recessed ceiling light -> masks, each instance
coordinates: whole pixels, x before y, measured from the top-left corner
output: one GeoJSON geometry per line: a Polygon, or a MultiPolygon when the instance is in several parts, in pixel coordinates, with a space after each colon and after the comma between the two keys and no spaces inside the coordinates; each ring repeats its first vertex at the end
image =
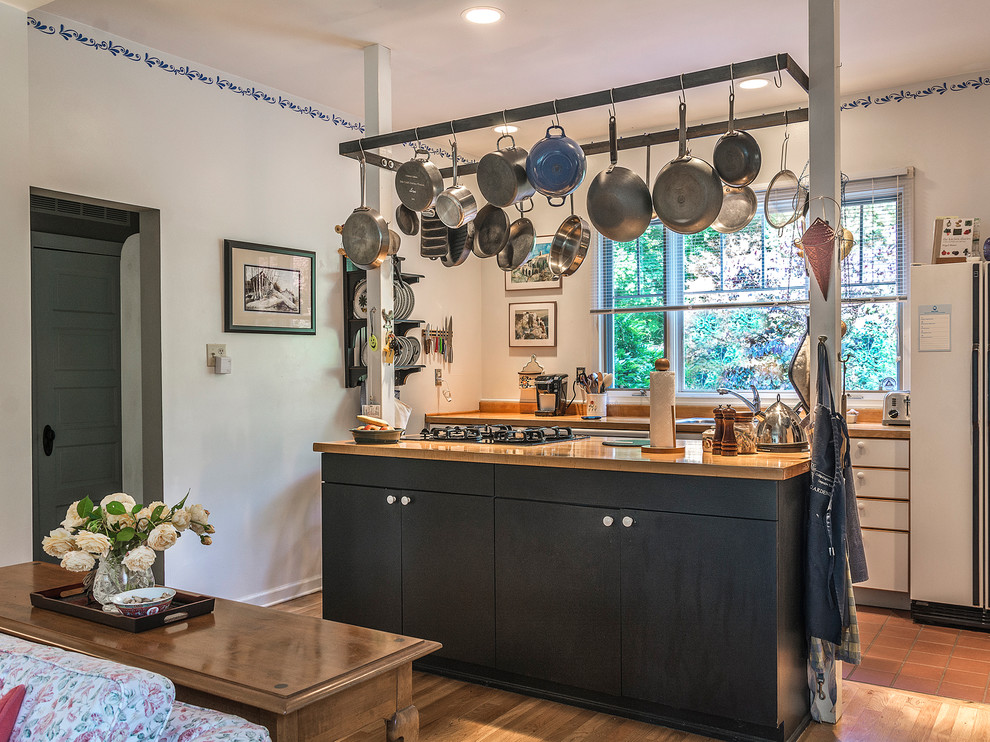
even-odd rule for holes
{"type": "Polygon", "coordinates": [[[769,81],[764,78],[756,78],[745,80],[739,83],[739,87],[746,89],[758,89],[767,86],[769,81]]]}
{"type": "Polygon", "coordinates": [[[493,128],[493,130],[497,133],[501,135],[510,134],[514,133],[518,131],[518,127],[511,125],[500,125],[493,128]]]}
{"type": "Polygon", "coordinates": [[[467,21],[478,24],[490,24],[500,21],[504,16],[503,11],[493,7],[480,6],[478,7],[473,7],[463,11],[462,15],[467,21]]]}

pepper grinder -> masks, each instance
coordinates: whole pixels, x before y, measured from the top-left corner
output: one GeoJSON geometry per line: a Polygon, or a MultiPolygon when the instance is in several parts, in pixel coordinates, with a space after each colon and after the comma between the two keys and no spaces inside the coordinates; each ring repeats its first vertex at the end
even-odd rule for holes
{"type": "Polygon", "coordinates": [[[738,447],[736,439],[734,426],[736,413],[733,407],[729,406],[723,412],[723,435],[721,443],[721,453],[725,456],[736,456],[738,453],[738,447]]]}
{"type": "Polygon", "coordinates": [[[722,452],[722,442],[724,430],[723,406],[720,405],[713,410],[713,414],[715,421],[715,431],[712,443],[712,455],[720,455],[722,452]]]}

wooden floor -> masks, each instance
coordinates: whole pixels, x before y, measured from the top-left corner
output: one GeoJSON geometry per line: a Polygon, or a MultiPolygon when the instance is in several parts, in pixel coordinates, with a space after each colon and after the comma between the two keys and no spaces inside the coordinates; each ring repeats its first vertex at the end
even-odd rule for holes
{"type": "MultiPolygon", "coordinates": [[[[413,677],[414,700],[421,713],[420,742],[704,742],[708,738],[547,701],[418,672],[413,677]]],[[[843,682],[844,715],[837,726],[813,724],[801,735],[800,742],[824,742],[831,739],[846,742],[924,742],[931,740],[973,742],[990,740],[990,705],[902,691],[847,680],[843,682]]],[[[281,604],[276,608],[318,618],[321,614],[321,592],[281,604]]],[[[347,738],[345,742],[384,742],[384,725],[377,724],[347,738]]]]}

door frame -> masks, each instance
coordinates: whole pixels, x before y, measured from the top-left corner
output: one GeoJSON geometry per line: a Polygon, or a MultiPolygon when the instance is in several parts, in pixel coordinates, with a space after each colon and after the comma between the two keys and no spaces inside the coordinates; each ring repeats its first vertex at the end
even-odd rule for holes
{"type": "MultiPolygon", "coordinates": [[[[140,437],[135,450],[139,452],[141,463],[140,470],[123,479],[123,488],[141,502],[164,501],[164,460],[163,451],[161,279],[161,213],[156,209],[31,187],[31,194],[138,213],[138,232],[124,241],[123,252],[135,251],[136,270],[121,272],[121,295],[128,291],[140,308],[139,336],[127,352],[138,354],[140,358],[121,363],[121,382],[135,390],[129,409],[125,411],[122,404],[122,417],[135,421],[130,429],[140,437]]],[[[45,244],[37,246],[58,249],[66,237],[42,232],[45,244]]],[[[42,431],[32,428],[32,458],[40,456],[42,431]]],[[[36,466],[32,460],[32,512],[37,500],[36,466]]],[[[157,559],[155,567],[158,579],[164,582],[163,562],[157,559]]],[[[32,230],[30,250],[34,249],[39,234],[32,230]]]]}

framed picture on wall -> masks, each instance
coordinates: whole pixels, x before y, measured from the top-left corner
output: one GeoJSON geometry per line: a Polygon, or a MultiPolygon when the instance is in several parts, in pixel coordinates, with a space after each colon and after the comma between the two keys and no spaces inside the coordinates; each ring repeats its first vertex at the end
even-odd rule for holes
{"type": "Polygon", "coordinates": [[[541,302],[539,303],[515,303],[509,305],[509,347],[555,347],[557,331],[557,309],[556,302],[541,302]]]}
{"type": "Polygon", "coordinates": [[[549,254],[553,236],[537,236],[534,247],[526,261],[518,268],[505,272],[505,290],[513,290],[558,289],[562,287],[562,278],[553,274],[550,269],[549,262],[549,254]]]}
{"type": "Polygon", "coordinates": [[[315,253],[292,249],[228,240],[224,240],[224,332],[238,332],[316,335],[315,288],[315,253]]]}

